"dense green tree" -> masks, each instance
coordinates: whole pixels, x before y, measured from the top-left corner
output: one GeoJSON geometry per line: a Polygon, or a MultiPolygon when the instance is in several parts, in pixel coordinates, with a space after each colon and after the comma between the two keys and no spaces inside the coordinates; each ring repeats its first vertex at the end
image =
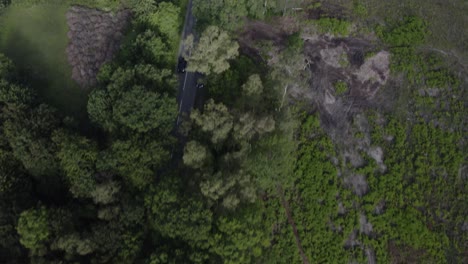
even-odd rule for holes
{"type": "Polygon", "coordinates": [[[18,85],[9,83],[4,80],[0,80],[0,102],[6,105],[9,111],[15,111],[26,108],[28,105],[32,103],[34,97],[32,91],[18,85]]]}
{"type": "Polygon", "coordinates": [[[378,35],[387,43],[393,46],[414,46],[423,43],[427,34],[427,26],[425,21],[418,17],[413,16],[409,17],[406,17],[403,21],[396,25],[395,25],[388,30],[384,30],[383,28],[378,28],[378,35]]]}
{"type": "Polygon", "coordinates": [[[96,178],[97,174],[96,167],[96,162],[98,158],[98,153],[97,146],[89,140],[85,138],[73,135],[69,135],[64,132],[57,132],[54,136],[54,140],[59,147],[57,155],[60,161],[61,167],[65,174],[67,180],[70,186],[70,191],[77,198],[90,197],[92,192],[96,189],[96,178]]]}
{"type": "Polygon", "coordinates": [[[211,238],[210,243],[213,251],[223,259],[223,263],[251,263],[259,260],[265,249],[266,251],[270,244],[269,233],[262,220],[261,209],[254,206],[249,206],[244,209],[240,210],[235,215],[221,216],[216,222],[217,231],[211,238]]]}
{"type": "Polygon", "coordinates": [[[106,182],[98,183],[95,188],[90,194],[95,204],[108,204],[113,202],[117,200],[117,193],[118,195],[121,189],[121,185],[116,181],[104,181],[106,182]]]}
{"type": "Polygon", "coordinates": [[[297,147],[293,136],[295,124],[295,120],[288,119],[288,114],[285,114],[281,119],[281,126],[271,133],[266,134],[258,140],[252,148],[252,153],[251,151],[245,160],[247,172],[252,175],[260,188],[266,190],[274,190],[277,185],[291,186],[293,179],[289,176],[293,171],[295,158],[294,153],[297,147]]]}
{"type": "Polygon", "coordinates": [[[167,43],[165,43],[163,39],[159,37],[156,33],[150,30],[148,30],[139,35],[135,41],[134,45],[135,49],[139,49],[145,60],[154,64],[163,66],[168,65],[173,61],[174,57],[172,52],[170,52],[170,48],[167,43]]]}
{"type": "Polygon", "coordinates": [[[188,197],[179,193],[180,184],[175,180],[163,179],[153,192],[148,195],[145,200],[146,207],[149,209],[152,227],[164,236],[172,238],[178,238],[191,244],[206,247],[206,243],[211,229],[212,216],[212,212],[208,210],[200,199],[194,196],[188,197]]]}
{"type": "Polygon", "coordinates": [[[93,242],[89,236],[89,234],[85,233],[86,237],[82,237],[77,233],[71,233],[57,239],[51,246],[52,249],[57,250],[65,251],[69,256],[81,255],[81,256],[89,254],[96,250],[96,246],[93,242]]]}
{"type": "Polygon", "coordinates": [[[162,96],[157,93],[145,91],[142,87],[135,86],[130,91],[124,92],[118,100],[114,101],[113,110],[114,117],[117,122],[138,132],[147,132],[154,129],[159,129],[164,132],[169,132],[173,125],[173,121],[177,112],[177,106],[174,98],[164,95],[162,96]]]}
{"type": "Polygon", "coordinates": [[[91,120],[98,124],[106,130],[111,131],[115,130],[117,126],[113,120],[112,111],[112,100],[109,95],[105,90],[94,90],[90,95],[88,101],[87,110],[91,120]]]}
{"type": "Polygon", "coordinates": [[[275,121],[272,116],[258,117],[254,116],[254,114],[250,113],[246,113],[240,116],[238,120],[234,126],[233,133],[234,137],[239,140],[250,140],[256,135],[260,136],[266,133],[274,131],[275,127],[275,121]]]}
{"type": "Polygon", "coordinates": [[[213,100],[209,100],[205,105],[203,115],[198,110],[194,110],[191,114],[191,118],[198,127],[204,132],[209,134],[211,138],[211,142],[214,144],[219,144],[226,140],[233,127],[233,119],[232,115],[228,111],[227,107],[220,103],[216,104],[213,100]]]}
{"type": "Polygon", "coordinates": [[[102,70],[99,78],[104,85],[106,85],[105,89],[97,89],[91,94],[88,103],[88,112],[92,120],[100,125],[105,129],[109,131],[114,131],[118,129],[129,129],[139,132],[146,132],[157,129],[163,134],[168,133],[172,128],[177,112],[177,107],[175,98],[170,96],[173,94],[173,80],[169,70],[158,70],[149,65],[139,65],[130,70],[119,68],[113,70],[108,67],[102,70]]]}
{"type": "Polygon", "coordinates": [[[243,23],[242,19],[244,19],[248,14],[247,6],[245,1],[228,0],[224,0],[221,10],[217,14],[222,25],[229,28],[233,28],[237,25],[243,23]]]}
{"type": "Polygon", "coordinates": [[[49,218],[47,209],[44,207],[40,207],[35,209],[30,209],[21,213],[18,223],[17,230],[20,237],[20,241],[23,246],[30,250],[32,254],[41,255],[46,253],[46,243],[50,238],[51,233],[48,221],[48,217],[49,218]]]}
{"type": "Polygon", "coordinates": [[[58,163],[54,154],[55,150],[55,146],[51,140],[51,135],[53,131],[59,124],[55,111],[46,105],[42,105],[31,110],[10,112],[10,116],[3,125],[3,131],[7,139],[15,157],[22,162],[25,168],[33,175],[38,177],[42,175],[52,176],[56,174],[58,169],[58,163]]]}
{"type": "Polygon", "coordinates": [[[155,1],[151,0],[126,0],[130,7],[131,6],[134,13],[135,13],[135,17],[144,21],[147,19],[148,14],[155,11],[157,7],[155,1]]]}
{"type": "Polygon", "coordinates": [[[229,171],[225,169],[227,171],[219,171],[210,175],[211,174],[204,174],[200,183],[200,191],[205,197],[210,199],[214,202],[220,201],[222,206],[227,209],[234,210],[242,202],[247,203],[251,203],[255,201],[257,197],[256,189],[250,175],[240,169],[233,171],[229,171]]]}
{"type": "Polygon", "coordinates": [[[156,171],[161,168],[170,157],[170,153],[162,147],[164,145],[157,141],[152,141],[142,138],[134,137],[129,140],[118,140],[114,142],[110,148],[103,153],[103,157],[99,162],[99,168],[103,171],[112,171],[122,177],[132,185],[137,188],[143,188],[153,181],[157,175],[156,171]]]}
{"type": "Polygon", "coordinates": [[[184,149],[183,161],[185,165],[186,165],[192,168],[196,169],[200,168],[204,166],[206,162],[210,160],[210,154],[206,148],[201,144],[196,141],[189,141],[186,145],[184,149]]]}
{"type": "Polygon", "coordinates": [[[156,10],[149,15],[148,20],[151,26],[155,27],[167,38],[169,43],[172,48],[178,46],[177,42],[179,38],[180,20],[180,7],[177,6],[170,2],[160,2],[157,6],[156,10]]]}
{"type": "Polygon", "coordinates": [[[259,74],[252,74],[248,79],[246,83],[242,86],[242,90],[246,97],[247,96],[256,96],[260,95],[263,91],[263,86],[262,81],[259,74]]]}
{"type": "Polygon", "coordinates": [[[276,12],[280,10],[282,11],[282,7],[285,5],[285,1],[279,0],[232,0],[194,0],[193,6],[193,11],[196,17],[201,20],[202,24],[215,24],[225,29],[234,30],[241,27],[246,17],[250,17],[258,19],[262,19],[266,17],[268,13],[276,12]]]}
{"type": "Polygon", "coordinates": [[[191,52],[191,55],[187,58],[188,64],[187,70],[206,74],[217,73],[221,73],[229,68],[229,64],[228,60],[235,58],[238,54],[239,45],[229,37],[228,33],[215,26],[209,26],[206,30],[202,32],[199,42],[197,44],[191,52]]]}

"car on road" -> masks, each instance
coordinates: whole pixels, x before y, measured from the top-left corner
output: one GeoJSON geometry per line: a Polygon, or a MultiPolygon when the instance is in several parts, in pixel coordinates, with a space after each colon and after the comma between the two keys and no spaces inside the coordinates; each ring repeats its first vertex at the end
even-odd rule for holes
{"type": "Polygon", "coordinates": [[[179,57],[178,61],[177,70],[178,73],[184,73],[186,72],[187,62],[183,57],[179,57]]]}
{"type": "Polygon", "coordinates": [[[203,89],[205,85],[202,83],[198,83],[196,86],[197,89],[203,89]]]}

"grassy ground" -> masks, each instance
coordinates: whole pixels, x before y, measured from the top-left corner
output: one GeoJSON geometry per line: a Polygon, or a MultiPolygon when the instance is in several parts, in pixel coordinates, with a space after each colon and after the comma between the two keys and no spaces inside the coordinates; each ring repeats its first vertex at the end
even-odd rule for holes
{"type": "Polygon", "coordinates": [[[356,15],[357,10],[356,5],[358,3],[366,9],[366,20],[382,23],[397,21],[406,16],[417,16],[422,18],[428,22],[428,28],[431,33],[427,40],[433,48],[441,49],[447,51],[451,51],[458,55],[464,59],[468,59],[468,31],[466,26],[468,23],[468,2],[464,0],[449,0],[445,1],[425,0],[359,0],[355,1],[343,0],[328,0],[327,3],[340,5],[346,7],[350,13],[356,15]]]}
{"type": "Polygon", "coordinates": [[[13,60],[18,67],[24,72],[29,85],[36,90],[42,99],[65,113],[80,118],[86,114],[86,108],[87,92],[79,88],[71,79],[71,70],[68,64],[65,51],[68,42],[67,35],[67,28],[65,14],[67,9],[66,5],[41,4],[27,7],[17,6],[12,7],[1,17],[0,42],[0,50],[13,60]]]}

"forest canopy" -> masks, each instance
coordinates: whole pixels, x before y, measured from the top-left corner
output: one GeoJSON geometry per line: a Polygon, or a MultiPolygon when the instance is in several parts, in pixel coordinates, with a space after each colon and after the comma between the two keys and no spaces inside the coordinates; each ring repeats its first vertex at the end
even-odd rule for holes
{"type": "MultiPolygon", "coordinates": [[[[0,263],[146,263],[468,263],[468,188],[466,43],[440,30],[451,13],[453,27],[460,29],[466,6],[459,0],[441,7],[433,1],[344,1],[176,0],[66,0],[21,0],[0,2],[0,263]],[[72,75],[95,76],[89,87],[82,87],[72,75]],[[71,44],[81,48],[68,57],[71,44]],[[71,32],[91,32],[76,37],[71,32]],[[108,58],[94,62],[93,56],[108,58]],[[71,64],[77,56],[82,64],[71,64]]],[[[467,38],[461,29],[459,39],[467,38]]]]}

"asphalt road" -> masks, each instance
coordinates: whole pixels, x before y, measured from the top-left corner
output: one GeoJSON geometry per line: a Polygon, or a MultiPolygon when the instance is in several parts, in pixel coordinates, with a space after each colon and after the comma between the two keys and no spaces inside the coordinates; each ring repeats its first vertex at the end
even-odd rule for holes
{"type": "MultiPolygon", "coordinates": [[[[178,95],[179,111],[176,126],[178,127],[182,119],[182,115],[189,115],[195,103],[197,78],[197,73],[191,72],[186,72],[183,74],[179,74],[179,88],[178,95]]],[[[182,33],[181,39],[182,41],[179,50],[179,57],[182,53],[183,49],[183,41],[188,35],[193,34],[193,29],[195,22],[195,20],[192,14],[192,0],[190,0],[188,4],[185,19],[184,27],[182,33]]]]}

